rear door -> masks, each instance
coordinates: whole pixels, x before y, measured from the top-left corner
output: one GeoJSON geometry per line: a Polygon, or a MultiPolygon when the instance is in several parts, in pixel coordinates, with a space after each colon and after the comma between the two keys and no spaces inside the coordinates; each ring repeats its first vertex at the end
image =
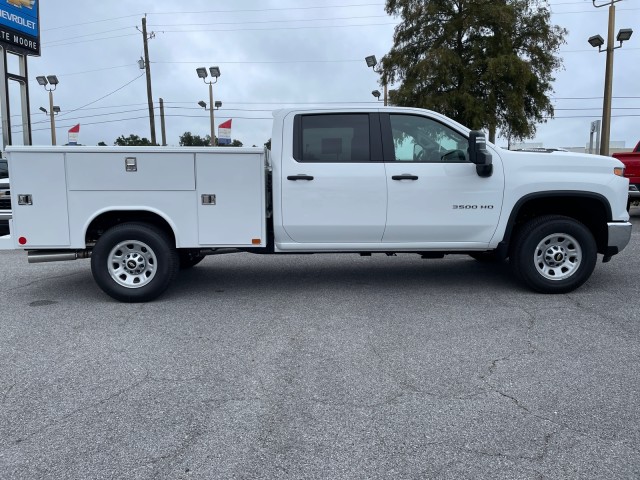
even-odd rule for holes
{"type": "Polygon", "coordinates": [[[289,151],[283,151],[281,178],[281,201],[283,229],[295,243],[381,243],[386,219],[387,189],[382,153],[379,115],[366,113],[299,114],[295,116],[293,148],[289,151]]]}

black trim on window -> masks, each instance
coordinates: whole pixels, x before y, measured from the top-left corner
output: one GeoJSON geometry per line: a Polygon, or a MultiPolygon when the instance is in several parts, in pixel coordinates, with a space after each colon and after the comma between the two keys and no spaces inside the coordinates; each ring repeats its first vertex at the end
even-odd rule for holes
{"type": "Polygon", "coordinates": [[[302,132],[301,123],[302,115],[295,115],[294,119],[293,138],[293,155],[294,159],[299,160],[302,156],[302,132]]]}
{"type": "Polygon", "coordinates": [[[303,130],[302,125],[304,117],[332,116],[347,115],[364,115],[368,116],[369,126],[369,159],[365,160],[345,162],[317,162],[320,163],[363,163],[380,162],[384,161],[382,142],[382,138],[380,116],[378,113],[354,111],[350,112],[312,113],[295,115],[293,122],[293,157],[297,162],[304,163],[314,163],[316,162],[303,160],[303,130]]]}
{"type": "Polygon", "coordinates": [[[373,162],[380,162],[384,161],[383,152],[383,148],[381,130],[380,114],[376,113],[372,113],[370,116],[370,160],[373,162]]]}
{"type": "Polygon", "coordinates": [[[395,152],[393,142],[393,138],[389,114],[388,113],[380,114],[381,132],[384,160],[386,162],[395,162],[395,152]]]}

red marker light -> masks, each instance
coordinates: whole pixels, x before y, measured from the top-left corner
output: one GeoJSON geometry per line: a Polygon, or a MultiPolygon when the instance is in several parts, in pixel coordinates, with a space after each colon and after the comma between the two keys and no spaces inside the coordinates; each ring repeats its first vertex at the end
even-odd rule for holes
{"type": "Polygon", "coordinates": [[[27,243],[27,239],[24,237],[19,237],[18,239],[18,243],[21,245],[25,245],[27,243]]]}

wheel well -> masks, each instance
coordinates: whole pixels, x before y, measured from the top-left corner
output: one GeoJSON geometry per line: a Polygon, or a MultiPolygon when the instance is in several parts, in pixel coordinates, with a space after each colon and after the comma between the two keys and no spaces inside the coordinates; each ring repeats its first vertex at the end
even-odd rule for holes
{"type": "Polygon", "coordinates": [[[507,244],[512,239],[515,232],[531,219],[544,215],[560,215],[572,218],[584,224],[593,233],[599,253],[604,253],[607,247],[608,238],[607,223],[611,218],[611,213],[606,200],[591,196],[569,195],[551,195],[527,199],[520,205],[514,208],[505,237],[507,244]]]}
{"type": "Polygon", "coordinates": [[[176,239],[172,228],[168,222],[162,217],[155,213],[147,211],[112,211],[101,214],[93,219],[86,231],[85,240],[87,245],[95,243],[100,236],[110,228],[116,225],[128,222],[144,223],[153,225],[167,233],[175,245],[176,239]]]}

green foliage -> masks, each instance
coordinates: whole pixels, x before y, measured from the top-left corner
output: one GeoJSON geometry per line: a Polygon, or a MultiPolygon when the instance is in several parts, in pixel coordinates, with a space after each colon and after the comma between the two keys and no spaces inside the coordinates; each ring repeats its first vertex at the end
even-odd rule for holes
{"type": "Polygon", "coordinates": [[[264,145],[266,149],[271,150],[271,137],[264,145]]]}
{"type": "MultiPolygon", "coordinates": [[[[210,135],[206,135],[202,137],[198,135],[194,135],[190,132],[186,132],[180,136],[179,145],[182,146],[210,146],[210,135]]],[[[230,146],[233,147],[242,147],[243,143],[235,138],[230,145],[217,145],[218,140],[216,136],[215,141],[217,146],[224,147],[230,146]]]]}
{"type": "Polygon", "coordinates": [[[102,141],[97,144],[99,146],[106,146],[108,145],[104,142],[102,141]]]}
{"type": "Polygon", "coordinates": [[[179,145],[182,146],[209,146],[211,138],[210,135],[205,135],[207,136],[202,137],[198,135],[194,135],[190,132],[186,131],[183,135],[180,136],[179,145]]]}
{"type": "Polygon", "coordinates": [[[137,135],[132,134],[125,138],[123,135],[122,135],[116,139],[114,145],[123,146],[151,146],[152,144],[150,140],[145,137],[140,137],[137,135]]]}
{"type": "Polygon", "coordinates": [[[382,82],[401,84],[390,96],[391,104],[427,108],[444,114],[471,128],[487,128],[493,141],[497,127],[509,138],[520,139],[534,136],[537,124],[554,115],[554,110],[549,96],[552,92],[553,73],[563,65],[557,53],[567,33],[565,29],[550,24],[550,12],[547,0],[387,0],[386,11],[402,18],[394,33],[394,46],[382,60],[382,82]]]}

